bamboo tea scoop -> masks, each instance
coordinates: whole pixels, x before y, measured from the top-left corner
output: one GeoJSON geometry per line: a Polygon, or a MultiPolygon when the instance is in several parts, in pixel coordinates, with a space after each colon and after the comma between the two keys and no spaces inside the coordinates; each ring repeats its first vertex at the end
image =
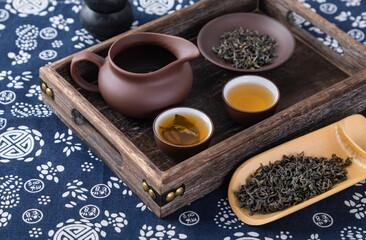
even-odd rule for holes
{"type": "Polygon", "coordinates": [[[234,173],[231,179],[228,190],[228,196],[230,205],[237,217],[247,224],[252,225],[261,225],[271,222],[295,212],[321,200],[347,188],[365,179],[366,179],[366,118],[358,114],[349,117],[320,129],[280,145],[251,158],[243,163],[234,173]],[[235,191],[240,191],[241,185],[245,184],[247,179],[261,164],[268,165],[270,161],[274,162],[281,159],[283,155],[295,155],[302,152],[307,156],[322,157],[330,158],[333,153],[344,159],[348,157],[353,157],[352,165],[346,167],[347,173],[347,180],[334,185],[331,189],[317,196],[298,204],[283,210],[277,212],[266,214],[258,214],[250,215],[249,209],[238,207],[238,200],[234,194],[235,191]]]}

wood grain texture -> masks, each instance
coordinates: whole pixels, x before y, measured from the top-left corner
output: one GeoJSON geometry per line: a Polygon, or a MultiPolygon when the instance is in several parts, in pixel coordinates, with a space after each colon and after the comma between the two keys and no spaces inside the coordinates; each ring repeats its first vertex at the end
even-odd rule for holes
{"type": "MultiPolygon", "coordinates": [[[[221,96],[222,87],[229,79],[242,74],[221,69],[200,57],[191,62],[194,78],[194,84],[189,96],[181,105],[194,107],[203,110],[213,119],[215,131],[210,148],[182,162],[178,162],[165,156],[156,146],[151,128],[153,119],[141,120],[127,117],[108,106],[100,94],[93,94],[80,89],[72,81],[69,69],[72,55],[40,69],[40,77],[54,91],[55,99],[53,100],[44,94],[43,100],[67,126],[101,158],[107,166],[131,188],[152,210],[158,217],[163,217],[171,213],[217,188],[228,178],[235,167],[246,159],[260,152],[290,139],[338,120],[350,114],[358,112],[366,108],[366,91],[365,75],[363,63],[352,65],[352,63],[363,59],[362,53],[354,55],[359,46],[354,47],[352,40],[347,34],[339,35],[345,38],[343,43],[349,42],[351,46],[345,46],[345,61],[318,41],[294,27],[290,27],[296,37],[296,49],[290,60],[280,67],[260,74],[274,81],[280,87],[281,95],[279,107],[275,115],[251,127],[245,128],[229,119],[224,109],[221,96]],[[161,194],[185,184],[186,192],[169,204],[159,207],[141,187],[143,178],[161,194]],[[78,110],[87,120],[79,126],[73,121],[72,112],[73,108],[78,110]]],[[[111,43],[123,35],[141,31],[157,32],[181,36],[194,42],[199,29],[208,21],[220,15],[232,12],[256,10],[257,2],[253,0],[240,1],[228,0],[217,2],[213,0],[202,0],[196,4],[176,13],[164,17],[94,46],[86,50],[105,56],[111,43]]],[[[273,16],[287,24],[287,11],[295,11],[310,19],[319,20],[319,16],[296,3],[292,6],[292,1],[266,0],[260,2],[261,11],[273,16]]],[[[85,63],[80,66],[80,71],[85,78],[91,81],[96,81],[97,70],[91,63],[85,63]]],[[[328,29],[330,22],[319,21],[318,27],[328,29]]],[[[331,25],[330,33],[337,34],[340,30],[331,25]]]]}

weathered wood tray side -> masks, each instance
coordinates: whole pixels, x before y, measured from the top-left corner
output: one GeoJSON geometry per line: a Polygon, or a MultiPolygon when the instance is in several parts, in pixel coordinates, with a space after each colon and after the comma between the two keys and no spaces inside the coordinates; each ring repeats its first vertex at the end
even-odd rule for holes
{"type": "MultiPolygon", "coordinates": [[[[158,217],[163,217],[219,187],[231,170],[245,159],[273,146],[338,120],[350,114],[362,111],[366,106],[365,66],[362,60],[365,56],[363,46],[334,26],[296,1],[286,0],[265,0],[259,2],[259,10],[276,18],[290,28],[297,35],[297,47],[294,55],[283,67],[261,74],[277,82],[281,90],[281,102],[277,114],[249,128],[245,129],[229,120],[220,103],[222,85],[229,79],[239,74],[221,69],[200,58],[191,62],[195,78],[195,82],[192,92],[183,105],[197,107],[208,113],[213,119],[216,126],[213,142],[210,148],[180,163],[168,158],[156,149],[152,138],[151,121],[130,119],[108,107],[99,94],[91,94],[78,89],[71,80],[69,69],[72,55],[40,69],[40,78],[53,92],[53,99],[43,93],[43,100],[65,124],[101,158],[153,211],[158,217]],[[345,53],[342,57],[323,45],[306,32],[288,22],[288,17],[290,12],[296,12],[335,38],[341,43],[345,53]],[[141,187],[143,179],[159,194],[163,196],[184,184],[185,188],[184,195],[163,206],[158,206],[141,187]]],[[[256,10],[257,1],[253,0],[242,1],[228,0],[218,3],[213,0],[202,0],[196,4],[87,49],[104,56],[112,42],[123,35],[138,31],[151,31],[181,36],[193,41],[199,30],[206,22],[220,15],[232,12],[256,10]]],[[[92,64],[85,64],[81,70],[87,76],[95,78],[92,64]]]]}

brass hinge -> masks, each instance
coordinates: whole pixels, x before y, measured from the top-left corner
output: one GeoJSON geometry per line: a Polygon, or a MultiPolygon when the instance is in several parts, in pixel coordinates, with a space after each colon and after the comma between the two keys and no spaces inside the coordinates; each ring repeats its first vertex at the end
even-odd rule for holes
{"type": "Polygon", "coordinates": [[[53,101],[54,99],[54,94],[52,89],[48,87],[46,83],[41,80],[40,81],[41,90],[47,94],[48,96],[52,98],[53,101]]]}
{"type": "Polygon", "coordinates": [[[144,191],[148,193],[153,200],[157,203],[159,207],[161,207],[170,202],[173,201],[176,197],[181,196],[183,195],[185,191],[185,187],[183,183],[180,187],[173,189],[172,189],[162,194],[160,194],[144,180],[142,182],[142,187],[144,191]]]}

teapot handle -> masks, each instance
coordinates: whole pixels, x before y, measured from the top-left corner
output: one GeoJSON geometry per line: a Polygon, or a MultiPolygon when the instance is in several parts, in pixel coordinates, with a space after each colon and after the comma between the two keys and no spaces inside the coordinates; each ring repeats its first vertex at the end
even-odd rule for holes
{"type": "Polygon", "coordinates": [[[89,61],[93,63],[100,69],[103,65],[105,61],[105,59],[91,52],[85,51],[84,52],[80,52],[74,55],[74,56],[71,63],[70,70],[70,71],[72,78],[77,85],[86,90],[92,92],[100,92],[98,85],[89,82],[84,79],[80,74],[78,68],[79,63],[83,61],[89,61]]]}

